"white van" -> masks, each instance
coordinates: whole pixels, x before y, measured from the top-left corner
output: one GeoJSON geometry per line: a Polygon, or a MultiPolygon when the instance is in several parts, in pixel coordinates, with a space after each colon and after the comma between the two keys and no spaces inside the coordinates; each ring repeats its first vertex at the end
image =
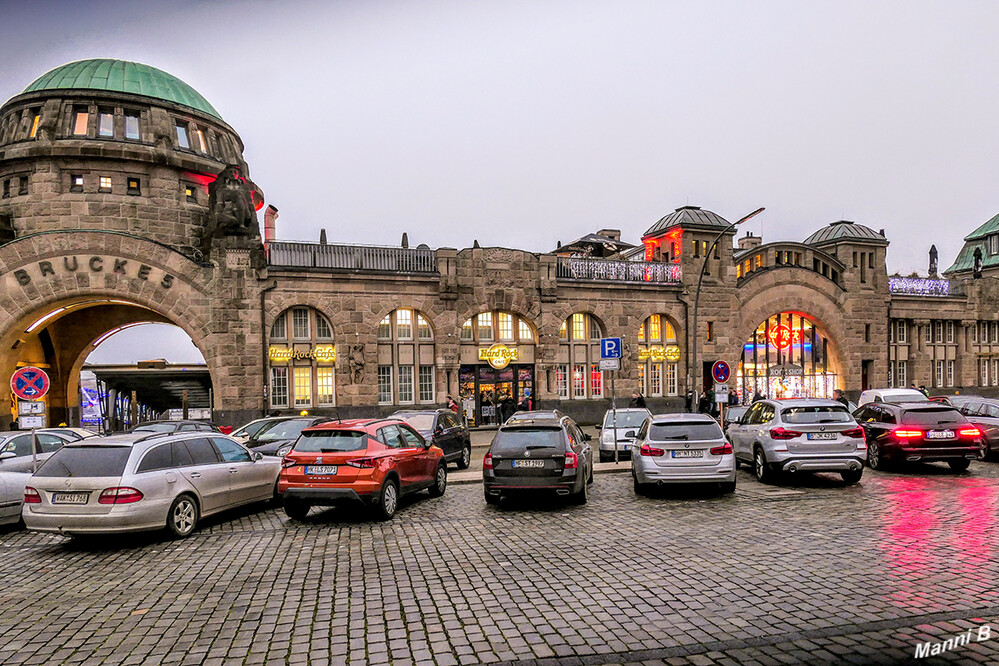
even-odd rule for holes
{"type": "Polygon", "coordinates": [[[914,389],[900,388],[887,388],[883,389],[870,389],[862,392],[858,402],[859,407],[871,402],[901,403],[906,402],[917,402],[928,401],[928,398],[920,391],[914,389]]]}

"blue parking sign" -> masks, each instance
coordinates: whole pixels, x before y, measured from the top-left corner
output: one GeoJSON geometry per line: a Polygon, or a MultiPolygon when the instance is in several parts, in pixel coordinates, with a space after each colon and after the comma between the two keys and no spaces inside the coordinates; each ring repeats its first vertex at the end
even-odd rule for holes
{"type": "Polygon", "coordinates": [[[603,359],[622,358],[622,349],[621,338],[603,338],[601,341],[601,358],[603,359]]]}

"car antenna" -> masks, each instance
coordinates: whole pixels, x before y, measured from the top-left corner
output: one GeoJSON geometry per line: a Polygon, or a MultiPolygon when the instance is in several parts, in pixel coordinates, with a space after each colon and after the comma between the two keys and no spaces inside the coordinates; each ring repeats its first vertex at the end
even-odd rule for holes
{"type": "Polygon", "coordinates": [[[340,416],[338,406],[334,407],[336,413],[337,421],[342,424],[342,420],[340,416]]]}

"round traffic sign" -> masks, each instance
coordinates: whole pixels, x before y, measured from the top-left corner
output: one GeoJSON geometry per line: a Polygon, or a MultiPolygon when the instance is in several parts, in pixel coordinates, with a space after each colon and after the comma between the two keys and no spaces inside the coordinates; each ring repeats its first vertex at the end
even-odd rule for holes
{"type": "Polygon", "coordinates": [[[11,382],[11,390],[17,397],[26,400],[38,400],[45,396],[49,389],[50,385],[50,381],[48,375],[41,369],[34,367],[24,367],[19,369],[12,375],[11,382]]]}
{"type": "Polygon", "coordinates": [[[715,381],[719,383],[723,383],[727,382],[730,376],[730,367],[726,362],[718,360],[712,366],[712,375],[715,381]]]}

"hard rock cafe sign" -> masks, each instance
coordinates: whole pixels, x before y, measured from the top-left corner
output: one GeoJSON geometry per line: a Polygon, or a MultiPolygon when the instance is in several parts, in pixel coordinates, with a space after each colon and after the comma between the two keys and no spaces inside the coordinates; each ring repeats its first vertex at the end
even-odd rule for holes
{"type": "Polygon", "coordinates": [[[519,359],[519,350],[516,348],[510,348],[502,344],[495,344],[487,348],[480,348],[478,351],[479,360],[487,361],[494,369],[504,369],[511,361],[519,359]]]}
{"type": "Polygon", "coordinates": [[[793,344],[800,344],[802,339],[800,330],[793,329],[785,324],[781,324],[769,329],[769,342],[779,350],[785,349],[789,347],[793,344]]]}
{"type": "Polygon", "coordinates": [[[639,360],[643,361],[648,360],[655,362],[667,361],[672,362],[678,361],[680,357],[680,347],[673,345],[668,346],[655,346],[639,349],[639,360]]]}
{"type": "Polygon", "coordinates": [[[308,350],[298,350],[289,348],[273,347],[269,347],[269,357],[272,362],[285,362],[293,360],[298,360],[313,359],[319,362],[326,363],[335,363],[336,359],[336,349],[335,345],[320,345],[308,350]]]}

